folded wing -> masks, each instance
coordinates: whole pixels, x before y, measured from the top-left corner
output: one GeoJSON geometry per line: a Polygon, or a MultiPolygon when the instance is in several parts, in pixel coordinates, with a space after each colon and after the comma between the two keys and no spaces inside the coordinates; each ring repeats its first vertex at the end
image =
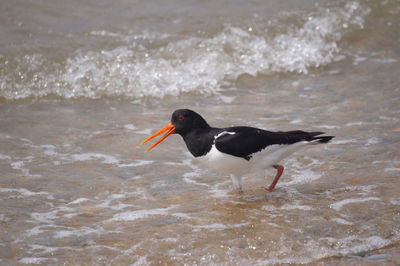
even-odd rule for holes
{"type": "Polygon", "coordinates": [[[215,139],[215,146],[220,151],[235,156],[244,158],[248,160],[250,159],[252,154],[260,151],[271,145],[287,145],[302,141],[312,141],[316,140],[319,142],[328,142],[333,136],[323,136],[317,137],[325,132],[305,132],[300,130],[284,132],[273,132],[250,127],[232,127],[223,129],[226,134],[220,134],[220,136],[215,139]]]}

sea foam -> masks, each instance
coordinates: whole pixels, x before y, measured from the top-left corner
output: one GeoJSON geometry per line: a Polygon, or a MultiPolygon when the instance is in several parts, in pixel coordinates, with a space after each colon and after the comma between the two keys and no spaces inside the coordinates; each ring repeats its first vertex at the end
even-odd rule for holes
{"type": "Polygon", "coordinates": [[[9,99],[16,99],[54,95],[64,98],[74,98],[127,97],[139,99],[146,97],[162,98],[166,96],[175,96],[187,93],[194,93],[202,95],[215,95],[227,88],[233,86],[238,77],[244,74],[255,76],[262,74],[293,72],[307,74],[312,68],[319,67],[344,58],[340,42],[344,35],[363,27],[369,8],[356,1],[339,3],[335,6],[317,8],[312,11],[281,14],[274,18],[255,21],[251,18],[238,25],[224,25],[220,31],[207,34],[190,33],[177,36],[148,31],[125,34],[100,31],[95,31],[91,34],[108,36],[115,39],[116,44],[101,48],[81,48],[59,60],[54,61],[51,56],[38,53],[29,53],[14,57],[0,55],[0,96],[9,99]],[[150,45],[152,43],[162,43],[158,46],[150,45]],[[298,23],[289,23],[292,19],[298,23]],[[164,42],[166,37],[170,42],[164,42]],[[255,25],[249,28],[248,24],[255,25]]]}

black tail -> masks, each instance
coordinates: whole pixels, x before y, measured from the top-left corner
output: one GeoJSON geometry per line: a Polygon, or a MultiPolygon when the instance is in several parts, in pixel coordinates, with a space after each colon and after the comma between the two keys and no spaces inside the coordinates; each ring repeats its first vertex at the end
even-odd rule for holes
{"type": "Polygon", "coordinates": [[[295,130],[297,131],[291,131],[285,132],[290,135],[294,138],[297,139],[295,142],[304,140],[309,141],[319,140],[318,141],[318,143],[326,143],[330,141],[335,136],[318,136],[326,133],[322,132],[307,132],[299,130],[295,130]]]}
{"type": "Polygon", "coordinates": [[[313,137],[313,140],[318,140],[319,143],[325,143],[329,142],[333,137],[334,139],[334,136],[322,136],[318,137],[313,137]]]}

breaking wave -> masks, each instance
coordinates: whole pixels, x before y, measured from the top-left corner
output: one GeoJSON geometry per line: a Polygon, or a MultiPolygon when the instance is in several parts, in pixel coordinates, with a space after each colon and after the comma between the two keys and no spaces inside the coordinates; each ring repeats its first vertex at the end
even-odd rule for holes
{"type": "Polygon", "coordinates": [[[310,70],[344,58],[343,48],[340,47],[340,41],[345,35],[362,28],[369,8],[355,1],[332,7],[319,7],[311,11],[301,11],[281,14],[274,19],[266,20],[261,19],[249,21],[244,25],[226,25],[219,31],[209,36],[198,36],[199,34],[179,36],[144,31],[139,35],[130,35],[101,31],[93,31],[88,34],[95,36],[105,36],[116,39],[118,44],[111,48],[97,47],[90,50],[81,48],[55,61],[54,56],[44,53],[28,53],[18,56],[0,55],[0,97],[8,99],[21,99],[31,97],[55,96],[65,98],[76,98],[125,97],[134,98],[175,96],[187,93],[194,93],[202,95],[213,95],[231,86],[239,76],[245,74],[253,76],[287,72],[291,72],[307,74],[310,70]]]}

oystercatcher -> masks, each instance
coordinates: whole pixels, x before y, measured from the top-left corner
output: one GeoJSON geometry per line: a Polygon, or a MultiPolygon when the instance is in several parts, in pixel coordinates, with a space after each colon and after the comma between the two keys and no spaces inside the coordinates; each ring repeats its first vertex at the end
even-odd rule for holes
{"type": "Polygon", "coordinates": [[[284,167],[277,163],[300,148],[307,145],[329,142],[334,136],[320,136],[325,132],[306,132],[298,130],[283,132],[272,132],[257,128],[244,126],[240,126],[221,128],[211,127],[202,116],[192,110],[186,109],[178,109],[173,112],[171,119],[172,122],[140,143],[143,144],[166,131],[166,134],[146,150],[146,152],[152,149],[170,135],[175,133],[181,135],[188,149],[193,156],[199,158],[210,168],[219,172],[229,174],[235,190],[242,191],[241,178],[240,176],[251,168],[255,170],[261,170],[270,167],[274,167],[277,171],[275,178],[267,190],[273,191],[283,172],[284,167]]]}

